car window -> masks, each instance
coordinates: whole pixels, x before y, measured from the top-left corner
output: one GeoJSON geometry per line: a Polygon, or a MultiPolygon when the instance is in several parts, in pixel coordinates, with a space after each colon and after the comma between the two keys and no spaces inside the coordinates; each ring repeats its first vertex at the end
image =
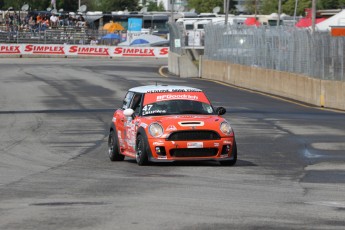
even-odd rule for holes
{"type": "Polygon", "coordinates": [[[133,99],[131,103],[130,108],[134,110],[136,115],[137,114],[138,114],[140,110],[142,99],[142,94],[137,94],[139,93],[135,94],[134,93],[133,99]]]}
{"type": "Polygon", "coordinates": [[[123,101],[122,109],[126,109],[130,108],[130,104],[132,100],[133,96],[134,93],[132,92],[128,92],[125,97],[123,101]]]}
{"type": "Polygon", "coordinates": [[[214,111],[211,105],[209,104],[197,101],[185,100],[170,100],[168,101],[158,102],[145,105],[142,110],[142,114],[143,116],[154,115],[160,115],[181,114],[214,114],[214,111]]]}

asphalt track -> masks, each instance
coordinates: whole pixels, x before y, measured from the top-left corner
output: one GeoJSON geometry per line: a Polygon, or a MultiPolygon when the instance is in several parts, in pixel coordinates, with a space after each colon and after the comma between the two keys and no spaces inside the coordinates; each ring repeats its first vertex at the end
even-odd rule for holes
{"type": "Polygon", "coordinates": [[[156,59],[52,59],[35,58],[31,59],[0,59],[0,230],[26,229],[183,229],[345,229],[345,113],[320,109],[213,82],[197,79],[183,79],[170,76],[162,77],[158,70],[168,61],[156,59]],[[236,131],[239,159],[235,167],[224,167],[214,162],[180,162],[139,167],[131,158],[121,162],[110,162],[106,154],[107,149],[106,138],[113,111],[119,106],[127,89],[136,85],[157,84],[187,85],[203,89],[215,106],[224,106],[228,111],[225,115],[236,131]]]}

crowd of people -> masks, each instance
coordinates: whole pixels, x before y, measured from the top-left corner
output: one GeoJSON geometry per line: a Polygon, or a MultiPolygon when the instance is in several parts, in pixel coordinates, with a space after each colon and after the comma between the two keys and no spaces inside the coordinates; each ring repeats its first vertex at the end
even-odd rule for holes
{"type": "Polygon", "coordinates": [[[6,27],[6,31],[10,32],[25,31],[35,32],[44,31],[49,28],[52,29],[62,27],[73,27],[82,28],[87,26],[86,22],[83,16],[78,14],[77,15],[73,14],[62,14],[46,13],[42,13],[30,12],[25,17],[21,17],[15,12],[5,14],[4,23],[6,27]]]}

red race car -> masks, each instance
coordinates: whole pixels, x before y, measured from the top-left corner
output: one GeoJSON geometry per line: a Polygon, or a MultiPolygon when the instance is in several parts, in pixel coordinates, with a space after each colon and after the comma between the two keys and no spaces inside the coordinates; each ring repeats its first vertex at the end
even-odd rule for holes
{"type": "Polygon", "coordinates": [[[225,108],[221,107],[214,109],[205,94],[199,89],[183,86],[152,85],[148,86],[135,87],[129,90],[124,98],[122,108],[116,110],[113,115],[108,141],[108,152],[111,161],[122,161],[126,157],[135,158],[138,165],[145,165],[149,162],[163,162],[193,160],[216,160],[222,165],[234,165],[237,160],[237,149],[234,132],[231,127],[228,121],[221,117],[226,112],[225,108]]]}

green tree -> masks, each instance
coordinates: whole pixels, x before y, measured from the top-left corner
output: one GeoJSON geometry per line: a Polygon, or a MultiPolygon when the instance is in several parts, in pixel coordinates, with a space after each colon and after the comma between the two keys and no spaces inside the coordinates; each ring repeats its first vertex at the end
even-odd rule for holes
{"type": "Polygon", "coordinates": [[[260,11],[260,4],[262,0],[245,0],[245,2],[244,6],[246,10],[246,13],[250,14],[254,14],[256,11],[257,15],[260,11]]]}
{"type": "Polygon", "coordinates": [[[109,12],[112,11],[122,11],[126,9],[130,11],[136,11],[138,8],[138,1],[140,0],[100,0],[101,4],[100,5],[100,10],[103,11],[109,12]]]}
{"type": "Polygon", "coordinates": [[[165,11],[165,7],[163,1],[159,1],[161,2],[159,3],[157,11],[165,11]]]}
{"type": "Polygon", "coordinates": [[[160,2],[157,6],[157,3],[153,1],[149,1],[148,4],[148,11],[163,11],[165,10],[164,5],[162,1],[160,1],[160,2]]]}
{"type": "Polygon", "coordinates": [[[262,14],[266,14],[277,13],[278,11],[278,2],[280,1],[276,0],[262,0],[262,2],[260,8],[260,13],[262,14]]]}
{"type": "MultiPolygon", "coordinates": [[[[327,9],[338,9],[345,5],[345,0],[318,0],[317,2],[317,6],[316,6],[318,10],[327,9]]],[[[297,13],[297,15],[301,15],[304,16],[305,14],[305,9],[307,8],[311,8],[312,6],[312,1],[308,0],[298,0],[297,13]]],[[[295,0],[287,0],[283,5],[283,12],[287,14],[292,15],[294,14],[295,4],[295,0]]]]}
{"type": "Polygon", "coordinates": [[[83,3],[87,6],[87,10],[90,11],[99,11],[101,4],[99,0],[85,0],[85,3],[83,3]]]}
{"type": "Polygon", "coordinates": [[[8,7],[13,7],[14,10],[20,10],[22,6],[26,3],[28,3],[30,7],[30,9],[36,9],[45,10],[50,5],[50,1],[36,0],[27,0],[29,1],[21,0],[4,0],[4,4],[3,8],[6,9],[10,8],[8,7]]]}
{"type": "Polygon", "coordinates": [[[320,4],[319,5],[320,9],[336,9],[341,8],[345,6],[345,0],[319,0],[320,4]]]}
{"type": "MultiPolygon", "coordinates": [[[[77,11],[78,9],[78,1],[74,0],[56,0],[56,4],[58,9],[64,9],[64,11],[77,11]]],[[[85,2],[81,2],[81,5],[85,4],[83,3],[85,2]]],[[[87,6],[89,5],[87,4],[86,4],[87,6]]],[[[89,10],[89,7],[88,8],[89,10]]]]}
{"type": "MultiPolygon", "coordinates": [[[[198,13],[207,13],[212,12],[213,8],[218,7],[216,6],[221,7],[222,11],[225,12],[224,9],[224,0],[189,0],[188,3],[188,7],[191,8],[195,8],[198,13]]],[[[237,1],[231,0],[230,0],[230,4],[229,9],[230,12],[235,12],[236,8],[235,6],[237,3],[237,1]]]]}

